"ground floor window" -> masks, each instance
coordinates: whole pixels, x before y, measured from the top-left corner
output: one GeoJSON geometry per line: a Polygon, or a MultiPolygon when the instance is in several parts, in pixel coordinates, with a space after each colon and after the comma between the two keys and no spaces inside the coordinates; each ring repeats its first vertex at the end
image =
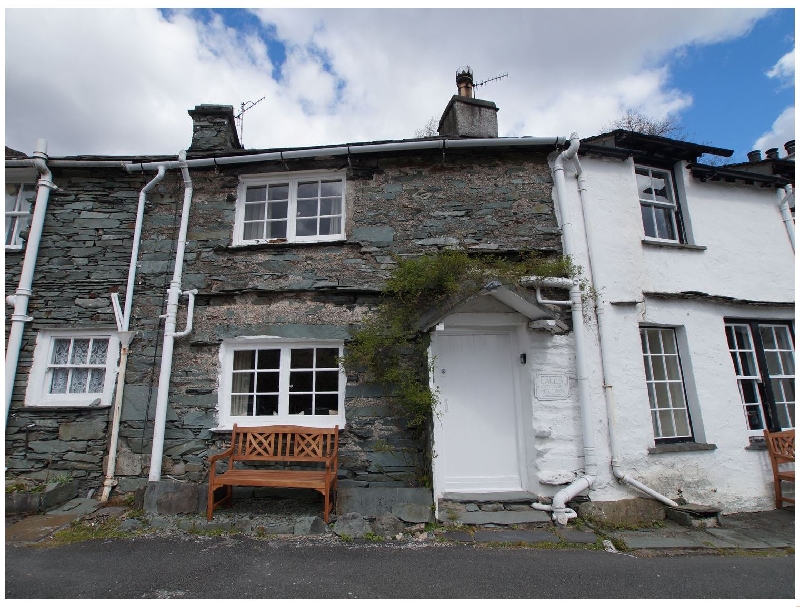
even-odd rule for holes
{"type": "Polygon", "coordinates": [[[54,405],[75,406],[101,406],[110,404],[118,349],[117,333],[97,331],[70,332],[66,331],[43,331],[38,334],[26,397],[26,406],[54,405]]]}
{"type": "Polygon", "coordinates": [[[647,388],[654,434],[657,442],[679,442],[694,440],[687,402],[676,337],[674,328],[641,327],[640,331],[647,388]]]}
{"type": "Polygon", "coordinates": [[[765,428],[789,429],[794,427],[795,394],[794,389],[794,346],[791,325],[772,321],[745,321],[727,320],[725,327],[727,340],[736,376],[747,429],[755,435],[760,435],[765,428]]]}
{"type": "Polygon", "coordinates": [[[304,342],[269,339],[259,340],[231,340],[223,344],[221,359],[222,371],[219,409],[221,426],[272,424],[287,423],[323,427],[344,426],[344,388],[347,380],[339,363],[343,347],[342,342],[304,342]]]}

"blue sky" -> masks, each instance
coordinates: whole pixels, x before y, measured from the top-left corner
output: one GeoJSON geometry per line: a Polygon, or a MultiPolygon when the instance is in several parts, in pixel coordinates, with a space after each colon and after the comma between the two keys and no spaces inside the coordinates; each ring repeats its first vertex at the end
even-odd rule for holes
{"type": "Polygon", "coordinates": [[[201,103],[231,104],[237,112],[243,103],[264,99],[245,114],[242,138],[246,147],[261,149],[409,138],[433,117],[437,121],[455,89],[455,69],[470,64],[478,81],[507,72],[509,77],[476,90],[479,97],[496,102],[501,136],[594,135],[631,107],[655,118],[676,115],[690,140],[736,150],[733,160],[743,160],[752,148],[780,147],[794,136],[794,9],[732,9],[411,9],[407,10],[349,9],[39,9],[6,9],[6,145],[30,153],[37,137],[48,139],[52,155],[99,154],[172,154],[189,145],[192,125],[186,111],[201,103]]]}

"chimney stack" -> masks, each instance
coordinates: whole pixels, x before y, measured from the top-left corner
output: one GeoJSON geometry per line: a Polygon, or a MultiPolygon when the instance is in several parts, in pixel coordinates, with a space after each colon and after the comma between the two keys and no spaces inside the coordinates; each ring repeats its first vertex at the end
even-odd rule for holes
{"type": "Polygon", "coordinates": [[[193,132],[192,141],[188,151],[193,152],[213,152],[243,149],[237,134],[232,106],[228,105],[202,104],[188,111],[193,121],[193,132]]]}
{"type": "Polygon", "coordinates": [[[759,150],[753,150],[747,154],[748,160],[748,161],[752,163],[761,161],[762,160],[761,151],[759,150]]]}
{"type": "Polygon", "coordinates": [[[792,156],[794,155],[795,144],[795,140],[790,140],[790,141],[785,142],[784,147],[787,153],[787,155],[792,156]]]}
{"type": "Polygon", "coordinates": [[[473,74],[470,66],[464,66],[456,71],[456,82],[458,89],[458,94],[452,96],[439,122],[438,132],[441,137],[475,138],[498,138],[497,113],[498,109],[493,102],[473,98],[473,74]]]}
{"type": "Polygon", "coordinates": [[[768,159],[779,159],[778,148],[770,148],[765,152],[767,160],[768,159]]]}

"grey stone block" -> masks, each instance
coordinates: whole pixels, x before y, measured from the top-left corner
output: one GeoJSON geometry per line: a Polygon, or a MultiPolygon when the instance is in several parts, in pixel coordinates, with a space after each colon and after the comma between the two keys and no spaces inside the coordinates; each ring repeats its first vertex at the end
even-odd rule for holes
{"type": "Polygon", "coordinates": [[[119,529],[125,531],[134,531],[142,528],[143,524],[139,520],[135,519],[125,519],[119,524],[119,529]]]}
{"type": "Polygon", "coordinates": [[[350,512],[339,516],[333,528],[334,533],[340,536],[346,536],[353,539],[363,538],[365,534],[372,531],[370,524],[360,513],[354,512],[350,512]]]}
{"type": "Polygon", "coordinates": [[[191,483],[181,483],[170,481],[149,481],[145,492],[144,503],[144,510],[149,513],[168,514],[194,513],[198,512],[198,485],[191,483]]]}
{"type": "Polygon", "coordinates": [[[19,513],[38,512],[40,501],[40,495],[26,492],[17,492],[15,493],[7,493],[5,500],[5,509],[6,513],[19,513]]]}
{"type": "Polygon", "coordinates": [[[62,485],[55,483],[51,483],[47,484],[41,496],[41,509],[47,510],[66,502],[78,496],[78,483],[73,481],[62,485]]]}
{"type": "Polygon", "coordinates": [[[304,517],[299,519],[295,524],[293,531],[294,534],[299,535],[306,535],[326,533],[328,529],[327,526],[321,518],[316,516],[312,517],[304,517]]]}
{"type": "Polygon", "coordinates": [[[509,511],[501,512],[466,512],[459,514],[457,520],[465,524],[481,525],[491,523],[505,525],[540,522],[549,522],[550,519],[546,512],[540,511],[521,512],[509,511]]]}
{"type": "Polygon", "coordinates": [[[372,529],[375,534],[385,538],[393,538],[404,531],[405,527],[403,521],[395,515],[386,513],[380,516],[372,523],[372,529]]]}
{"type": "Polygon", "coordinates": [[[345,481],[341,481],[337,497],[337,512],[341,513],[350,512],[358,512],[366,516],[376,516],[389,512],[393,512],[394,505],[411,504],[418,504],[430,509],[432,502],[432,494],[430,489],[424,488],[394,487],[346,487],[342,486],[345,481]]]}
{"type": "Polygon", "coordinates": [[[411,523],[423,523],[433,521],[433,513],[431,505],[427,505],[415,503],[403,503],[395,505],[392,509],[392,514],[403,521],[411,523]]]}

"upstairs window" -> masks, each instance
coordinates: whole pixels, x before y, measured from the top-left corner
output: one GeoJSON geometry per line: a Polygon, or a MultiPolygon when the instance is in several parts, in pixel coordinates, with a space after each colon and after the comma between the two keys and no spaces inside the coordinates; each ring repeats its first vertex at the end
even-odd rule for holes
{"type": "Polygon", "coordinates": [[[5,225],[5,249],[22,249],[23,241],[20,237],[20,232],[26,230],[30,222],[31,206],[36,196],[36,184],[10,184],[6,183],[5,225]]]}
{"type": "Polygon", "coordinates": [[[221,357],[222,371],[219,407],[220,426],[228,428],[234,424],[247,425],[289,424],[322,427],[344,426],[344,388],[347,381],[339,363],[343,346],[342,342],[293,342],[268,338],[235,340],[223,344],[221,357]]]}
{"type": "Polygon", "coordinates": [[[645,237],[664,241],[677,242],[682,242],[682,228],[680,222],[680,214],[678,206],[671,171],[636,165],[635,171],[645,237]]]}
{"type": "Polygon", "coordinates": [[[289,178],[243,178],[238,192],[234,244],[250,244],[274,242],[318,242],[344,239],[345,201],[345,181],[342,174],[328,173],[324,174],[307,174],[289,178]]]}

